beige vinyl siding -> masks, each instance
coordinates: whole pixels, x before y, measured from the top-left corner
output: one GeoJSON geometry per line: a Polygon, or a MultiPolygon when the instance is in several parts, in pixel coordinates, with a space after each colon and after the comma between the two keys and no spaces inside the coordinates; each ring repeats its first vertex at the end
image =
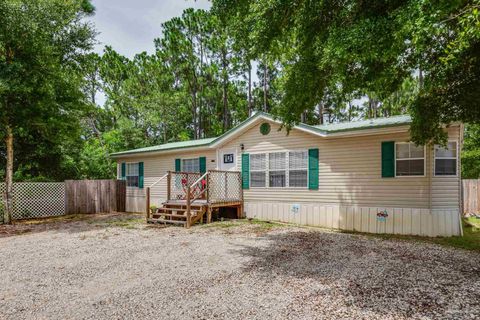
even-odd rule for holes
{"type": "MultiPolygon", "coordinates": [[[[207,149],[204,151],[197,151],[191,152],[185,151],[167,154],[151,155],[146,155],[121,158],[117,159],[118,168],[122,162],[135,162],[144,161],[144,187],[143,189],[127,187],[127,211],[136,212],[143,212],[145,209],[144,196],[145,198],[145,188],[153,184],[168,171],[175,171],[175,159],[196,158],[204,156],[206,157],[207,170],[214,169],[216,168],[216,151],[207,149]]],[[[166,200],[166,194],[167,190],[166,183],[166,179],[163,180],[151,189],[152,205],[160,206],[162,202],[166,200]]],[[[118,169],[118,176],[122,175],[118,169]]]]}
{"type": "MultiPolygon", "coordinates": [[[[304,188],[251,188],[244,191],[245,203],[310,203],[323,206],[392,207],[396,208],[437,209],[459,209],[459,177],[434,177],[433,172],[433,146],[427,147],[425,177],[405,177],[381,178],[381,142],[386,141],[406,142],[410,139],[407,129],[400,132],[376,135],[349,137],[323,138],[294,129],[287,135],[285,130],[278,131],[279,125],[271,121],[271,132],[264,137],[259,130],[260,122],[235,138],[218,147],[218,150],[235,148],[237,156],[236,162],[237,170],[241,170],[241,144],[243,144],[245,153],[262,153],[319,148],[319,190],[311,190],[304,188]]],[[[148,187],[169,170],[175,170],[175,158],[192,158],[207,156],[207,169],[217,169],[217,150],[207,148],[203,151],[191,151],[185,150],[154,155],[140,155],[116,159],[119,163],[144,161],[144,186],[148,187]]],[[[131,205],[129,211],[144,211],[144,189],[128,188],[127,192],[131,205]]],[[[151,189],[152,204],[159,205],[166,199],[166,180],[151,189]]],[[[459,125],[448,129],[449,139],[459,141],[459,125]]]]}
{"type": "MultiPolygon", "coordinates": [[[[267,136],[260,135],[259,124],[253,127],[240,136],[219,148],[237,148],[237,167],[240,171],[241,160],[240,144],[244,144],[244,153],[258,153],[319,148],[319,190],[309,190],[305,188],[251,188],[244,191],[245,201],[300,202],[314,202],[322,204],[350,205],[363,206],[393,206],[399,208],[430,208],[430,181],[432,173],[432,152],[426,152],[426,160],[425,177],[407,177],[381,178],[381,141],[388,141],[405,142],[409,140],[409,135],[407,131],[380,135],[334,138],[321,138],[293,129],[288,136],[285,130],[279,131],[280,125],[271,122],[272,130],[267,136]]],[[[448,178],[450,183],[442,188],[440,179],[434,179],[436,188],[432,195],[432,202],[437,203],[442,196],[437,196],[440,190],[458,195],[458,184],[453,183],[454,179],[448,178]]],[[[455,207],[455,196],[446,199],[447,204],[455,207]]]]}

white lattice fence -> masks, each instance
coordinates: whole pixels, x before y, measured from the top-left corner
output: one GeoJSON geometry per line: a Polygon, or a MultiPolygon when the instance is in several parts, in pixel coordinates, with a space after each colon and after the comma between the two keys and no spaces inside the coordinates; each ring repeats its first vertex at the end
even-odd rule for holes
{"type": "MultiPolygon", "coordinates": [[[[27,182],[23,183],[13,183],[13,211],[12,220],[46,217],[64,215],[65,213],[65,183],[55,183],[51,182],[47,183],[27,182]]],[[[0,212],[3,216],[2,208],[4,208],[4,195],[6,190],[4,183],[0,183],[0,193],[2,196],[2,200],[0,206],[0,212]]]]}
{"type": "Polygon", "coordinates": [[[208,183],[208,199],[212,203],[232,202],[242,201],[241,177],[240,172],[219,171],[215,170],[209,170],[208,183]]]}

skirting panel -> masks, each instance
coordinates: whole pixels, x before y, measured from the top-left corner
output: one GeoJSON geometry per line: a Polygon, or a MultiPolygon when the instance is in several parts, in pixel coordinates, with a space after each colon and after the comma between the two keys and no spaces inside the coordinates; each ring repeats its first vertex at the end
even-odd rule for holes
{"type": "MultiPolygon", "coordinates": [[[[145,196],[141,195],[127,195],[126,200],[126,210],[127,212],[138,213],[143,213],[145,212],[146,200],[145,196]]],[[[150,201],[150,205],[153,206],[160,207],[166,200],[165,198],[153,197],[151,197],[150,201]]]]}
{"type": "Polygon", "coordinates": [[[446,236],[461,235],[458,209],[433,210],[427,209],[383,207],[363,207],[330,205],[303,203],[299,204],[291,203],[245,202],[245,210],[247,217],[292,223],[301,225],[314,226],[353,231],[372,233],[381,233],[428,236],[446,236]]]}

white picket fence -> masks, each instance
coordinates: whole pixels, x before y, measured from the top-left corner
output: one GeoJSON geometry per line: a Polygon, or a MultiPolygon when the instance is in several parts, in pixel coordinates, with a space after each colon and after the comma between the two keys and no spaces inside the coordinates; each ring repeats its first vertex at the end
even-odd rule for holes
{"type": "MultiPolygon", "coordinates": [[[[25,219],[47,217],[65,215],[65,183],[61,182],[49,182],[45,183],[41,182],[22,182],[13,184],[13,210],[12,219],[16,220],[25,219]]],[[[5,196],[6,188],[5,183],[0,183],[0,224],[3,220],[5,204],[5,196]]]]}

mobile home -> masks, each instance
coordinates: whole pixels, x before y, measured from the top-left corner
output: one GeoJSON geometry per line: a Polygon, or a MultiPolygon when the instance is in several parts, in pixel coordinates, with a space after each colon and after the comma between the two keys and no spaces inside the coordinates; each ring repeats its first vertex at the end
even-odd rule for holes
{"type": "Polygon", "coordinates": [[[218,175],[222,172],[232,172],[231,176],[226,177],[223,187],[237,183],[241,191],[236,191],[235,201],[242,214],[247,217],[306,225],[374,233],[388,233],[433,236],[461,235],[460,210],[461,189],[460,166],[460,150],[462,142],[462,125],[454,124],[444,127],[448,135],[448,146],[433,145],[417,146],[410,141],[409,128],[411,121],[410,116],[402,116],[315,126],[300,123],[287,132],[281,125],[280,121],[265,113],[257,113],[221,136],[214,138],[177,142],[120,152],[113,154],[118,164],[118,178],[127,180],[127,211],[143,212],[147,210],[146,191],[149,187],[149,202],[158,206],[172,198],[172,188],[195,182],[171,176],[177,173],[192,173],[196,179],[209,172],[218,175]],[[169,179],[161,179],[169,173],[169,179]]]}

